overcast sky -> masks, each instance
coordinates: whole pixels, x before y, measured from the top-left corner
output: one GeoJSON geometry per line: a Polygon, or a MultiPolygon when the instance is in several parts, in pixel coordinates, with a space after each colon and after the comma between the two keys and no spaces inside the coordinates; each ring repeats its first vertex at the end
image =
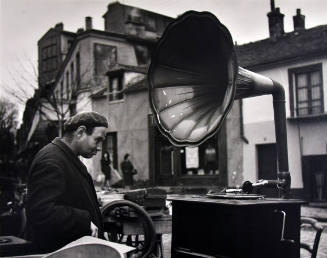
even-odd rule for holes
{"type": "MultiPolygon", "coordinates": [[[[78,28],[84,27],[84,18],[90,15],[93,19],[93,27],[100,30],[104,30],[104,20],[101,16],[106,12],[108,3],[115,1],[105,0],[1,0],[0,11],[0,49],[1,53],[0,66],[0,97],[5,95],[4,87],[16,88],[17,81],[23,81],[22,77],[26,78],[32,82],[36,79],[33,69],[37,69],[37,42],[51,27],[60,22],[64,22],[64,30],[76,32],[78,28]]],[[[216,15],[221,22],[230,30],[234,41],[240,44],[267,38],[269,35],[267,14],[270,10],[270,0],[120,0],[124,4],[141,8],[169,16],[174,17],[188,10],[209,11],[216,15]]],[[[300,8],[305,18],[306,29],[327,23],[327,0],[275,0],[275,7],[279,7],[284,16],[284,28],[287,33],[293,30],[293,17],[296,13],[296,9],[300,8]]]]}

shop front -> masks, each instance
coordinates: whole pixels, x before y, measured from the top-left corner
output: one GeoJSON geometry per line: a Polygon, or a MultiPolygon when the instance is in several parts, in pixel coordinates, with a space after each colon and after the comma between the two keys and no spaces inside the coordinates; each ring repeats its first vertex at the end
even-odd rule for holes
{"type": "Polygon", "coordinates": [[[224,159],[226,146],[225,142],[222,138],[223,133],[217,134],[210,138],[199,146],[191,147],[177,147],[171,144],[167,138],[161,134],[156,125],[150,122],[150,150],[154,150],[150,152],[150,171],[155,171],[152,174],[152,181],[155,185],[164,186],[214,186],[227,185],[226,159],[224,159]]]}

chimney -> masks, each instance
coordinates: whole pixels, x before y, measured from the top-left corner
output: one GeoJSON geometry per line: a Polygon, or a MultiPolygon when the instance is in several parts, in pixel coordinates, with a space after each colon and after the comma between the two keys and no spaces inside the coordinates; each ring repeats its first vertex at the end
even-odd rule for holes
{"type": "Polygon", "coordinates": [[[271,0],[271,12],[270,12],[267,14],[269,23],[269,28],[270,38],[276,39],[284,34],[284,24],[283,20],[284,18],[284,14],[280,13],[280,9],[279,8],[275,8],[275,5],[274,0],[271,0]]]}
{"type": "Polygon", "coordinates": [[[55,26],[55,29],[59,31],[63,31],[64,27],[64,25],[61,21],[59,24],[58,22],[55,26]]]}
{"type": "Polygon", "coordinates": [[[85,30],[91,30],[92,28],[92,17],[87,16],[86,18],[85,16],[85,30]]]}
{"type": "Polygon", "coordinates": [[[301,14],[301,9],[296,9],[296,15],[294,16],[293,17],[294,31],[296,31],[300,30],[305,29],[305,16],[301,14]]]}
{"type": "Polygon", "coordinates": [[[83,28],[80,28],[77,30],[77,34],[80,34],[84,32],[84,29],[83,28]]]}

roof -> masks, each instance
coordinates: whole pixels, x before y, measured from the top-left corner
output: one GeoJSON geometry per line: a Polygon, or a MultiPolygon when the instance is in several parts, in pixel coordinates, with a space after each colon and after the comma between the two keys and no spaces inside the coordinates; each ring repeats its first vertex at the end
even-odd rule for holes
{"type": "Polygon", "coordinates": [[[145,78],[133,84],[132,84],[123,90],[123,93],[129,93],[141,91],[146,90],[148,90],[148,84],[147,77],[145,77],[145,78]]]}
{"type": "Polygon", "coordinates": [[[48,34],[53,32],[56,33],[68,36],[75,37],[76,37],[77,34],[73,32],[63,30],[59,30],[55,28],[51,28],[44,34],[43,35],[38,41],[38,44],[45,38],[49,35],[48,34]]]}
{"type": "Polygon", "coordinates": [[[325,55],[327,54],[327,25],[321,25],[313,28],[290,32],[274,40],[270,38],[259,41],[253,42],[235,47],[238,58],[239,65],[245,68],[257,68],[268,65],[284,63],[284,62],[297,60],[305,57],[325,55]]]}
{"type": "Polygon", "coordinates": [[[126,8],[135,9],[135,8],[142,11],[143,12],[149,13],[153,15],[158,16],[164,17],[170,19],[174,20],[173,19],[175,18],[165,15],[150,11],[151,10],[147,10],[137,7],[131,6],[124,4],[123,4],[118,1],[115,2],[111,3],[108,5],[108,9],[104,15],[101,17],[105,17],[109,11],[109,7],[114,6],[123,6],[121,7],[126,8]]]}
{"type": "Polygon", "coordinates": [[[121,64],[115,64],[114,66],[110,68],[110,70],[105,74],[110,75],[121,71],[128,72],[135,72],[145,74],[147,73],[147,67],[143,66],[133,66],[121,64]]]}
{"type": "MultiPolygon", "coordinates": [[[[108,39],[117,40],[124,40],[137,43],[146,44],[155,44],[155,41],[151,39],[142,39],[127,35],[97,30],[92,29],[92,30],[83,31],[82,33],[78,34],[77,35],[72,45],[69,50],[67,55],[65,59],[61,65],[58,72],[56,76],[56,80],[55,84],[57,84],[59,81],[66,67],[66,66],[69,62],[71,57],[74,52],[75,48],[81,39],[83,39],[87,37],[103,37],[108,39]]],[[[125,66],[126,69],[129,69],[128,66],[125,66]]],[[[138,69],[144,70],[144,68],[140,68],[138,69]]],[[[122,66],[124,65],[119,65],[122,66]]],[[[140,72],[142,71],[137,71],[140,72]]]]}
{"type": "Polygon", "coordinates": [[[91,93],[90,97],[93,98],[100,98],[105,96],[105,95],[108,90],[108,88],[106,87],[102,87],[98,89],[92,93],[91,93]]]}
{"type": "MultiPolygon", "coordinates": [[[[147,71],[145,67],[141,67],[122,65],[117,65],[111,69],[107,74],[110,75],[110,74],[124,71],[125,72],[136,72],[144,75],[145,77],[142,79],[135,82],[132,82],[125,87],[122,91],[123,94],[134,92],[145,90],[148,90],[148,84],[146,75],[146,71],[147,71]]],[[[106,87],[102,87],[93,92],[91,95],[92,98],[100,98],[105,96],[108,90],[108,88],[106,87]]]]}

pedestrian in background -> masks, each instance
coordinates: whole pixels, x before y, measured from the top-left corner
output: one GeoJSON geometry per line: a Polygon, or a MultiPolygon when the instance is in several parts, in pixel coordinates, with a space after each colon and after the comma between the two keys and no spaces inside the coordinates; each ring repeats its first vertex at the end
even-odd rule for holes
{"type": "Polygon", "coordinates": [[[109,188],[110,186],[110,182],[109,184],[111,177],[111,160],[109,152],[105,151],[104,151],[102,156],[101,163],[101,169],[103,173],[105,176],[104,180],[102,184],[102,189],[109,188]]]}
{"type": "Polygon", "coordinates": [[[134,180],[133,176],[138,173],[137,172],[129,158],[130,156],[127,152],[124,156],[124,159],[121,163],[121,170],[123,175],[124,185],[127,188],[129,188],[134,185],[134,180]]]}

